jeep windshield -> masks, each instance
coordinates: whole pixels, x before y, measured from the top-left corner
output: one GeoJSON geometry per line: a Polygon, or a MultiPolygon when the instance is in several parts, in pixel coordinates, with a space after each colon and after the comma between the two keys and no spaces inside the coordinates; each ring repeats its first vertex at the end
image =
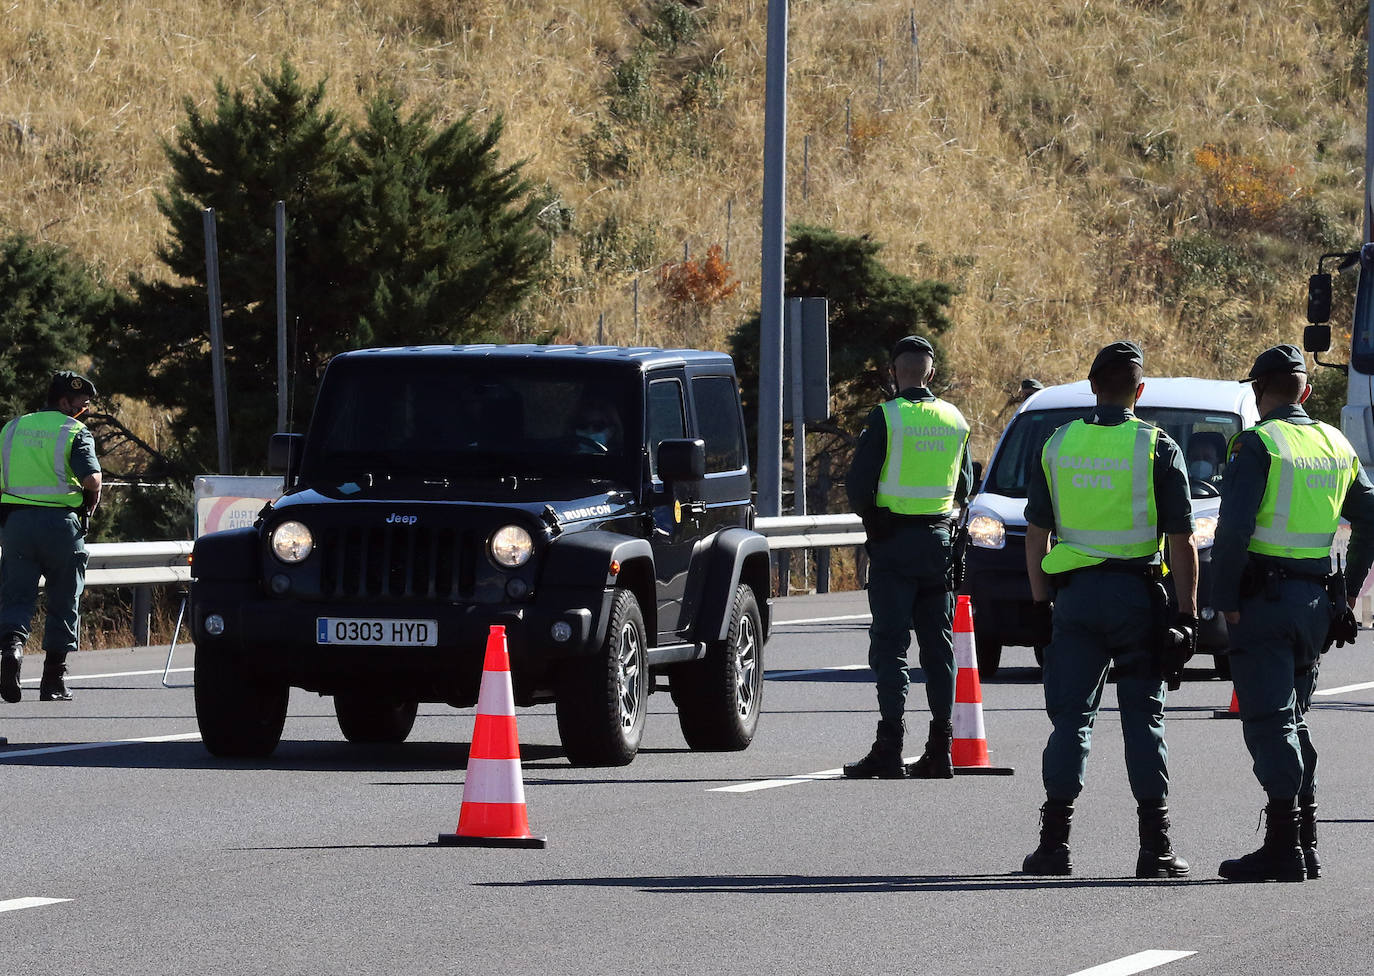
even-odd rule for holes
{"type": "MultiPolygon", "coordinates": [[[[1231,437],[1242,429],[1242,418],[1237,414],[1219,411],[1143,406],[1134,411],[1139,418],[1162,428],[1184,449],[1190,476],[1190,491],[1193,497],[1209,497],[1219,492],[1228,454],[1226,448],[1231,437]]],[[[1026,498],[1032,466],[1039,464],[1042,446],[1056,428],[1073,420],[1089,417],[1092,408],[1061,408],[1025,411],[1012,420],[980,490],[1015,498],[1026,498]]]]}
{"type": "Polygon", "coordinates": [[[339,359],[329,367],[315,411],[302,463],[302,477],[305,482],[365,476],[448,480],[549,477],[634,481],[640,462],[640,381],[638,371],[606,365],[474,356],[398,357],[363,357],[339,359]]]}

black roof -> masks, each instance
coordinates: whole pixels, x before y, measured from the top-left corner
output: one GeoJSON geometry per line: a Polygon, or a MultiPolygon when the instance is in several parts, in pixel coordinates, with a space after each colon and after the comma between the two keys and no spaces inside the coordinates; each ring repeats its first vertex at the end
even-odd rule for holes
{"type": "Polygon", "coordinates": [[[655,367],[686,365],[730,365],[732,361],[726,353],[689,349],[553,344],[468,344],[464,345],[433,345],[372,348],[348,351],[335,356],[335,360],[373,357],[402,359],[411,358],[478,357],[507,360],[520,359],[548,362],[558,360],[581,363],[596,361],[632,364],[644,369],[655,367]]]}

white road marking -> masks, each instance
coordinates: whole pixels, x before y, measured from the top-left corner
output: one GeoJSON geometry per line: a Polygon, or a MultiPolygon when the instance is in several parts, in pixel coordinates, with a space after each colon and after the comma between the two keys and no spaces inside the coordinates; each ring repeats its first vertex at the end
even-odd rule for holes
{"type": "Polygon", "coordinates": [[[1070,974],[1070,976],[1128,976],[1194,955],[1196,951],[1166,950],[1146,950],[1119,959],[1070,974]]]}
{"type": "Polygon", "coordinates": [[[114,747],[125,745],[200,740],[200,733],[177,734],[83,743],[75,743],[57,746],[20,750],[10,749],[6,750],[0,749],[0,762],[14,758],[114,747]]]}
{"type": "Polygon", "coordinates": [[[1313,695],[1334,695],[1374,688],[1374,682],[1365,682],[1315,691],[1313,695]]]}
{"type": "Polygon", "coordinates": [[[773,620],[773,629],[779,627],[802,624],[837,622],[865,620],[871,619],[870,613],[857,614],[787,620],[773,620]]]}
{"type": "Polygon", "coordinates": [[[0,901],[0,912],[12,911],[39,907],[71,901],[72,899],[60,898],[24,897],[0,901]]]}
{"type": "MultiPolygon", "coordinates": [[[[836,768],[811,773],[773,779],[734,784],[727,786],[708,789],[707,792],[747,793],[810,782],[843,778],[843,770],[836,768]]],[[[903,757],[903,764],[914,762],[917,756],[903,757]]]]}
{"type": "Polygon", "coordinates": [[[799,670],[771,671],[765,671],[765,678],[772,679],[821,674],[834,671],[846,671],[861,670],[869,668],[869,664],[853,664],[838,666],[799,670]]]}
{"type": "MultiPolygon", "coordinates": [[[[153,675],[163,675],[163,669],[88,674],[74,674],[69,672],[66,676],[67,682],[80,681],[91,679],[114,678],[153,675]]],[[[28,684],[37,685],[41,680],[41,676],[28,679],[21,679],[21,684],[28,684]]],[[[169,669],[169,673],[190,672],[195,669],[191,667],[169,669]]]]}

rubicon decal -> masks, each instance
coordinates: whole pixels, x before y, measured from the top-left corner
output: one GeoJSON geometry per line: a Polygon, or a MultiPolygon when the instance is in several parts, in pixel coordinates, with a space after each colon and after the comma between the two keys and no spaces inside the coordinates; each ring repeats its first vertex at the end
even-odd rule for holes
{"type": "Polygon", "coordinates": [[[601,504],[588,507],[575,509],[566,510],[561,513],[565,519],[575,519],[598,516],[607,515],[611,514],[612,510],[611,506],[606,504],[601,504]]]}

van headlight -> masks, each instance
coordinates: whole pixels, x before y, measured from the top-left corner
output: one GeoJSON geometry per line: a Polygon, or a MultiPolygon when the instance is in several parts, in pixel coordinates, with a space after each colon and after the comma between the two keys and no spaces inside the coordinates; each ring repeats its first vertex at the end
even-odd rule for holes
{"type": "Polygon", "coordinates": [[[973,544],[982,548],[999,549],[1004,548],[1006,535],[1004,522],[995,516],[986,514],[975,514],[970,520],[968,527],[968,537],[973,544]]]}
{"type": "Polygon", "coordinates": [[[1209,548],[1214,545],[1216,529],[1218,520],[1216,516],[1201,516],[1195,518],[1195,527],[1193,535],[1197,549],[1209,548]]]}
{"type": "Polygon", "coordinates": [[[270,538],[270,547],[275,556],[281,561],[288,564],[296,564],[305,560],[313,549],[313,537],[308,527],[298,521],[291,520],[281,523],[272,530],[270,538]]]}
{"type": "Polygon", "coordinates": [[[529,532],[521,526],[512,524],[501,527],[492,535],[489,546],[492,559],[499,565],[506,568],[516,568],[526,563],[533,553],[533,540],[529,532]]]}

